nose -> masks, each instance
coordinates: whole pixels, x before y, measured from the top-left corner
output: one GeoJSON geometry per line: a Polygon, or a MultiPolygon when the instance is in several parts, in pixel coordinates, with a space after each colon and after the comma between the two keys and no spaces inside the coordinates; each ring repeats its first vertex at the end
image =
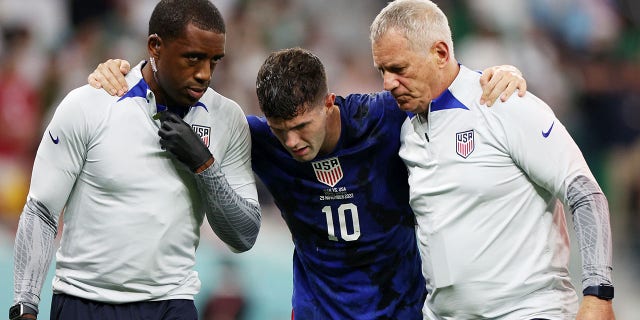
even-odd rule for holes
{"type": "Polygon", "coordinates": [[[198,81],[203,82],[209,81],[211,79],[214,68],[214,65],[205,60],[200,64],[195,74],[195,77],[198,81]]]}
{"type": "Polygon", "coordinates": [[[284,138],[284,142],[286,147],[290,149],[294,149],[296,147],[300,140],[298,134],[293,131],[289,131],[285,134],[284,138]]]}
{"type": "Polygon", "coordinates": [[[396,88],[399,84],[395,74],[389,72],[385,72],[383,75],[383,88],[388,91],[391,91],[396,88]]]}

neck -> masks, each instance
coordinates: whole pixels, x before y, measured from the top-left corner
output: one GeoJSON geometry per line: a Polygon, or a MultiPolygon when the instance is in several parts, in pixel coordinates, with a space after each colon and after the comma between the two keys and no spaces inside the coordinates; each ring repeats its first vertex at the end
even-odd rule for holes
{"type": "Polygon", "coordinates": [[[336,147],[339,141],[341,134],[341,123],[340,110],[337,105],[333,105],[329,111],[329,113],[327,121],[327,125],[325,141],[323,149],[323,154],[331,153],[336,147]]]}
{"type": "Polygon", "coordinates": [[[440,91],[439,95],[449,88],[456,78],[460,71],[460,66],[457,61],[456,62],[453,58],[449,63],[445,65],[443,72],[443,78],[441,82],[443,86],[440,91]]]}
{"type": "Polygon", "coordinates": [[[148,85],[151,90],[155,92],[156,90],[157,92],[157,85],[151,66],[151,65],[147,60],[143,66],[141,70],[143,78],[148,85]]]}
{"type": "Polygon", "coordinates": [[[157,80],[157,75],[153,71],[149,62],[146,62],[142,69],[142,74],[143,78],[148,85],[150,90],[154,93],[157,104],[165,105],[166,107],[167,102],[157,80]]]}

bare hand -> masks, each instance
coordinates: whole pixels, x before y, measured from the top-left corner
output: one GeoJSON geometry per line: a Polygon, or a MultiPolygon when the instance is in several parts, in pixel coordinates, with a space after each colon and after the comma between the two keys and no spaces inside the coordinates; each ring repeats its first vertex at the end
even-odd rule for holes
{"type": "Polygon", "coordinates": [[[612,301],[602,300],[596,297],[592,296],[585,296],[581,304],[577,315],[576,320],[614,320],[615,318],[612,306],[612,301]]]}
{"type": "Polygon", "coordinates": [[[127,60],[117,59],[110,59],[102,63],[100,63],[94,71],[88,77],[88,83],[93,87],[98,89],[102,88],[110,94],[112,95],[123,96],[126,91],[128,91],[128,86],[124,76],[129,72],[131,68],[129,63],[127,60]]]}
{"type": "Polygon", "coordinates": [[[482,104],[486,103],[489,107],[497,100],[498,96],[502,102],[506,101],[517,89],[519,91],[518,96],[522,97],[526,94],[527,85],[522,73],[515,66],[507,65],[503,65],[499,66],[496,66],[485,69],[480,79],[480,83],[483,89],[483,93],[480,102],[482,104]]]}

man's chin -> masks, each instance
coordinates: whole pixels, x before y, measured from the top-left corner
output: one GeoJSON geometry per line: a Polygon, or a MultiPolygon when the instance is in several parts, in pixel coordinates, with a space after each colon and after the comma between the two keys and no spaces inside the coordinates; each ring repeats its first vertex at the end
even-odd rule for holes
{"type": "Polygon", "coordinates": [[[398,105],[400,106],[399,107],[402,111],[414,113],[419,113],[416,106],[412,104],[408,103],[402,103],[398,105]]]}
{"type": "Polygon", "coordinates": [[[290,154],[293,159],[299,162],[306,162],[309,160],[306,160],[305,154],[296,154],[295,152],[289,151],[290,154]]]}
{"type": "Polygon", "coordinates": [[[294,159],[295,160],[299,162],[308,162],[313,160],[318,155],[313,155],[309,153],[306,153],[301,155],[291,154],[291,155],[294,159]]]}

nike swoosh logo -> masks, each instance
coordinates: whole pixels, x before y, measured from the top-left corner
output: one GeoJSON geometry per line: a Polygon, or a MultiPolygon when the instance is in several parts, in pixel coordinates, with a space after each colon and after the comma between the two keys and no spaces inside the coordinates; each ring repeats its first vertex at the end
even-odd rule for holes
{"type": "Polygon", "coordinates": [[[59,141],[59,137],[54,138],[49,130],[49,133],[50,137],[54,144],[58,144],[60,140],[59,141]]]}
{"type": "Polygon", "coordinates": [[[547,132],[542,131],[542,136],[545,138],[547,138],[550,134],[554,126],[555,122],[556,121],[552,122],[551,126],[550,127],[547,132]]]}

